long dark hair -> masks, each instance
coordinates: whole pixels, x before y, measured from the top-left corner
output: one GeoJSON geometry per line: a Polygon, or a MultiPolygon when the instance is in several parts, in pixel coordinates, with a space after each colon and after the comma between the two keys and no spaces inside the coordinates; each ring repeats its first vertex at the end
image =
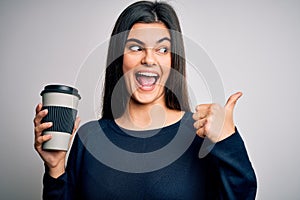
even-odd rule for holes
{"type": "Polygon", "coordinates": [[[116,22],[112,32],[108,50],[107,61],[107,65],[105,77],[102,113],[102,118],[106,118],[111,119],[119,117],[124,113],[128,99],[128,95],[125,83],[118,84],[121,81],[125,81],[122,79],[123,73],[122,69],[123,61],[123,54],[129,31],[135,23],[154,23],[163,22],[170,31],[171,39],[171,63],[172,69],[167,81],[165,89],[165,101],[168,108],[176,110],[190,111],[186,80],[186,70],[185,72],[186,65],[183,41],[181,33],[181,30],[178,18],[175,11],[169,4],[162,2],[139,1],[128,6],[120,15],[116,22]],[[118,90],[118,98],[112,98],[114,90],[117,84],[122,88],[118,90]],[[175,71],[177,73],[171,73],[175,71]]]}

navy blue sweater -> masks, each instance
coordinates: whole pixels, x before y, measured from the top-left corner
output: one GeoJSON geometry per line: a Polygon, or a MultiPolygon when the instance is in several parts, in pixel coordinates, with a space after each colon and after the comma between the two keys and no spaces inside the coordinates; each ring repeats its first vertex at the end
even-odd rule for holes
{"type": "Polygon", "coordinates": [[[255,174],[250,162],[242,139],[237,130],[233,135],[220,142],[216,143],[208,155],[200,159],[198,155],[203,139],[197,136],[193,127],[192,113],[186,113],[180,121],[176,123],[158,130],[140,131],[130,131],[119,128],[114,120],[102,119],[85,124],[77,131],[70,153],[65,173],[56,179],[50,177],[46,169],[43,180],[44,186],[43,199],[67,200],[76,199],[93,200],[102,199],[106,200],[113,199],[148,200],[163,199],[194,200],[209,199],[255,199],[257,186],[255,174]]]}

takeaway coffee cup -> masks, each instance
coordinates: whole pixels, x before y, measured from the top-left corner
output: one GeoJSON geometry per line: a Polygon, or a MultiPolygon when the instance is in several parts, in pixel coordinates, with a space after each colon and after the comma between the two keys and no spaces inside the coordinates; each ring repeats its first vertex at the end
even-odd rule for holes
{"type": "Polygon", "coordinates": [[[41,93],[42,99],[43,109],[48,109],[48,114],[43,118],[42,122],[52,122],[53,126],[43,131],[43,135],[51,134],[52,138],[46,142],[43,143],[43,150],[62,150],[67,151],[68,149],[70,138],[73,131],[74,124],[77,114],[77,109],[79,101],[81,98],[79,94],[77,89],[64,85],[47,85],[41,93]]]}

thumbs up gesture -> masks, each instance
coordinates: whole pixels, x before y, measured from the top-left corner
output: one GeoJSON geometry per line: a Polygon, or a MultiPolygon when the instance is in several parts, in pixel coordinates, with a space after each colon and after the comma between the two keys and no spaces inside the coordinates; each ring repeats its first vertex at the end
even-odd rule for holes
{"type": "Polygon", "coordinates": [[[196,130],[197,135],[201,137],[208,137],[211,141],[215,143],[225,139],[231,135],[235,132],[235,127],[233,119],[233,114],[234,108],[238,99],[242,96],[242,92],[237,92],[229,97],[224,107],[218,104],[201,104],[196,107],[196,111],[193,115],[193,119],[195,120],[194,126],[196,130]]]}

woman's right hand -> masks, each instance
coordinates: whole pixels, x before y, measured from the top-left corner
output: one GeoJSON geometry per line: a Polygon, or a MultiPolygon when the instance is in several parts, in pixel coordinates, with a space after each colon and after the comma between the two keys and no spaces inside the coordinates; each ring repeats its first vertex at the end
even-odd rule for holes
{"type": "MultiPolygon", "coordinates": [[[[38,153],[49,169],[49,175],[55,178],[59,177],[61,175],[65,172],[66,151],[44,151],[42,148],[42,144],[47,141],[51,139],[51,135],[43,135],[42,132],[46,129],[51,127],[53,122],[49,122],[41,123],[42,119],[48,114],[48,110],[46,109],[42,110],[42,104],[38,104],[36,108],[36,114],[33,121],[34,123],[34,134],[35,132],[34,147],[35,149],[38,153]]],[[[75,123],[73,132],[72,136],[73,136],[79,124],[79,118],[77,118],[75,123]]]]}

